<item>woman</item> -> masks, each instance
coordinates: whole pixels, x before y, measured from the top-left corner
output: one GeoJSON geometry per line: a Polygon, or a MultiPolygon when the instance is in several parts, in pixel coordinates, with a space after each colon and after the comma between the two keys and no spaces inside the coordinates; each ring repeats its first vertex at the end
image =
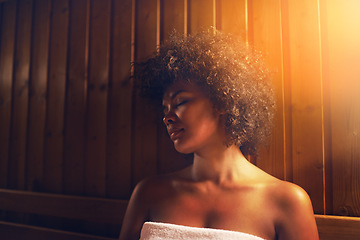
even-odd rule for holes
{"type": "Polygon", "coordinates": [[[274,110],[274,99],[267,72],[258,55],[243,44],[227,35],[214,31],[209,31],[186,37],[173,36],[169,42],[160,47],[158,52],[150,59],[137,66],[136,79],[141,80],[140,86],[144,95],[162,104],[164,111],[164,123],[176,150],[181,153],[194,153],[193,164],[187,168],[177,172],[144,180],[137,185],[130,200],[125,216],[120,236],[120,240],[139,239],[141,233],[141,239],[281,239],[318,239],[317,229],[310,200],[305,191],[296,185],[276,179],[250,163],[244,156],[256,154],[256,146],[263,141],[269,133],[274,110]]]}

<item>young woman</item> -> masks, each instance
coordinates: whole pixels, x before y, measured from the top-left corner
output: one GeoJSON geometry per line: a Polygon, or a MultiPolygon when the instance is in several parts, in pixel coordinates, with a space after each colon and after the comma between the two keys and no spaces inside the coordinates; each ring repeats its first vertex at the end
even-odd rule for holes
{"type": "Polygon", "coordinates": [[[227,35],[214,31],[209,31],[186,37],[173,36],[169,42],[160,47],[159,51],[151,58],[137,67],[136,77],[144,94],[162,105],[164,110],[163,121],[176,150],[181,153],[194,153],[193,165],[181,171],[144,180],[137,185],[130,200],[125,216],[120,236],[120,240],[145,239],[287,239],[318,239],[318,235],[311,202],[305,191],[294,184],[276,179],[250,163],[243,155],[256,155],[256,146],[263,141],[269,133],[273,116],[274,106],[273,94],[268,78],[268,74],[258,55],[243,44],[227,35]]]}

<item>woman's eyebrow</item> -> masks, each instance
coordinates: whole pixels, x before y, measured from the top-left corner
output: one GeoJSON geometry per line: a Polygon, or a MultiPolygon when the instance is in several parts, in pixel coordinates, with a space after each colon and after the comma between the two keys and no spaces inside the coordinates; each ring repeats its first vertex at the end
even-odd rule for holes
{"type": "Polygon", "coordinates": [[[177,91],[170,97],[172,101],[174,98],[176,98],[176,96],[183,92],[184,92],[188,91],[184,89],[181,89],[177,91]]]}
{"type": "MultiPolygon", "coordinates": [[[[170,96],[169,96],[171,101],[175,99],[178,94],[179,96],[179,94],[184,92],[188,92],[189,91],[185,89],[181,89],[179,90],[178,90],[170,96]]],[[[165,106],[164,103],[165,100],[163,98],[163,102],[162,105],[165,106]]]]}

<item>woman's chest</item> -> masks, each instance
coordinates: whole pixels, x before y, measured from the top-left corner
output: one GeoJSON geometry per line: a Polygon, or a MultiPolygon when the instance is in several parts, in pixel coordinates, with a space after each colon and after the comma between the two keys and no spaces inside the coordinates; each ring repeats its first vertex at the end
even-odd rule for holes
{"type": "Polygon", "coordinates": [[[201,227],[221,229],[237,231],[249,233],[268,239],[274,239],[275,235],[274,222],[274,215],[270,206],[260,192],[238,191],[240,192],[223,192],[219,194],[175,194],[159,200],[150,207],[150,221],[163,222],[176,224],[195,227],[201,227]]]}

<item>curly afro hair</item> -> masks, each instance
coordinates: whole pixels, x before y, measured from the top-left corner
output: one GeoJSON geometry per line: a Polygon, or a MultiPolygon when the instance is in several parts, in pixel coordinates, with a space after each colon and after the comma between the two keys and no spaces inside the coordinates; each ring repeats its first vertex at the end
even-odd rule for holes
{"type": "Polygon", "coordinates": [[[273,91],[269,78],[270,74],[263,62],[260,54],[246,45],[243,41],[213,29],[190,36],[180,36],[174,33],[168,42],[162,44],[154,54],[147,61],[135,64],[135,71],[134,75],[137,85],[141,90],[142,96],[155,100],[159,103],[168,87],[178,80],[190,81],[204,89],[215,108],[225,114],[226,144],[229,146],[234,144],[238,146],[244,154],[257,155],[256,149],[259,144],[264,142],[271,130],[275,106],[273,91]]]}

